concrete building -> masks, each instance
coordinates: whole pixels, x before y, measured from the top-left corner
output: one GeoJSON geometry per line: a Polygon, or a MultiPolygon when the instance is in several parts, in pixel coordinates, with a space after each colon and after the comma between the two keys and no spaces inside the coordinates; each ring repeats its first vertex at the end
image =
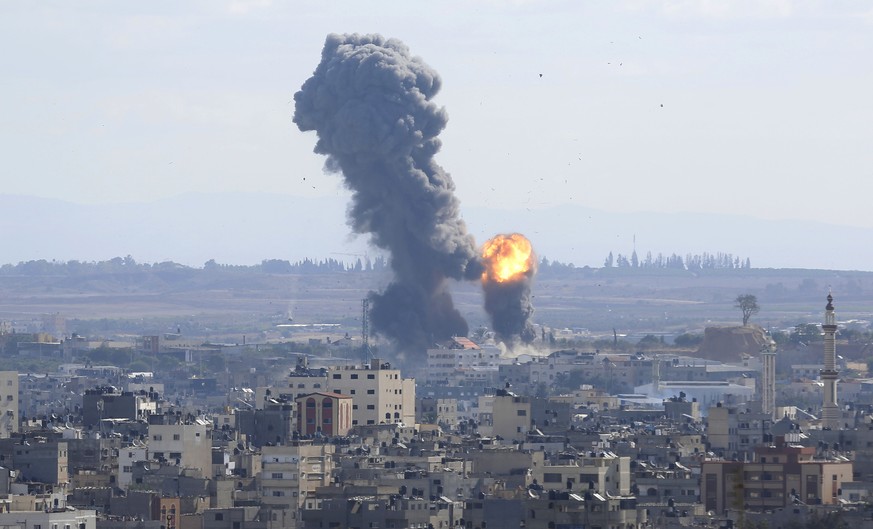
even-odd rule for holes
{"type": "Polygon", "coordinates": [[[529,397],[515,395],[514,393],[501,389],[496,392],[493,402],[492,419],[493,423],[492,430],[493,436],[502,438],[505,442],[522,441],[531,427],[531,403],[529,397]]]}
{"type": "Polygon", "coordinates": [[[816,457],[816,449],[795,444],[781,436],[775,438],[775,444],[757,446],[752,461],[707,460],[701,464],[701,494],[705,510],[721,513],[728,509],[756,510],[760,511],[788,507],[797,501],[807,504],[838,504],[838,493],[843,483],[852,481],[853,471],[852,462],[843,456],[827,457],[816,457]]]}
{"type": "Polygon", "coordinates": [[[8,438],[19,431],[19,377],[17,371],[0,371],[0,438],[8,438]]]}
{"type": "Polygon", "coordinates": [[[298,510],[305,507],[307,502],[314,503],[316,489],[330,484],[333,467],[334,445],[313,445],[306,442],[300,442],[290,446],[266,446],[262,448],[261,461],[261,470],[259,478],[260,504],[269,511],[268,517],[273,522],[280,522],[282,527],[286,527],[299,520],[298,510]]]}
{"type": "Polygon", "coordinates": [[[16,511],[0,513],[0,527],[8,529],[97,529],[96,510],[76,510],[58,509],[45,511],[16,511]]]}
{"type": "Polygon", "coordinates": [[[415,424],[415,380],[402,378],[400,370],[391,368],[390,364],[374,358],[367,366],[344,366],[334,367],[328,370],[329,382],[328,391],[349,396],[353,399],[353,425],[387,424],[394,423],[415,424]]]}
{"type": "Polygon", "coordinates": [[[278,398],[268,398],[263,403],[263,407],[259,409],[251,409],[237,410],[233,417],[236,428],[253,446],[258,447],[268,444],[285,444],[292,438],[295,427],[296,404],[290,397],[283,396],[278,398]]]}
{"type": "Polygon", "coordinates": [[[720,403],[710,408],[707,418],[707,437],[709,449],[725,457],[736,457],[741,459],[752,453],[756,446],[763,442],[773,423],[770,415],[749,407],[727,406],[720,403]]]}
{"type": "Polygon", "coordinates": [[[169,413],[162,415],[154,415],[150,417],[148,446],[149,452],[154,459],[167,462],[185,468],[193,468],[199,470],[202,476],[211,476],[211,421],[169,413]]]}
{"type": "MultiPolygon", "coordinates": [[[[564,490],[578,492],[593,491],[614,496],[625,496],[630,494],[631,481],[630,466],[630,457],[619,456],[609,451],[603,450],[581,454],[574,460],[557,464],[544,463],[535,465],[531,470],[531,476],[539,485],[548,490],[564,490]]],[[[543,456],[540,454],[534,454],[534,462],[543,456]]]]}
{"type": "Polygon", "coordinates": [[[322,435],[327,436],[343,436],[347,435],[352,426],[353,416],[353,400],[351,396],[335,393],[318,392],[298,397],[296,401],[298,411],[296,423],[296,432],[302,436],[322,435]]]}
{"type": "Polygon", "coordinates": [[[454,337],[446,343],[443,347],[427,350],[427,357],[426,370],[424,374],[425,383],[436,385],[448,385],[452,386],[474,384],[493,385],[498,378],[500,360],[500,350],[493,345],[482,347],[466,338],[460,337],[454,337]]]}
{"type": "Polygon", "coordinates": [[[139,391],[135,393],[131,391],[120,391],[116,388],[111,386],[105,386],[85,391],[82,408],[84,427],[96,427],[105,419],[147,420],[148,416],[158,411],[158,395],[154,392],[139,391]]]}
{"type": "Polygon", "coordinates": [[[37,443],[35,439],[23,444],[20,439],[1,439],[0,444],[0,458],[3,462],[3,466],[16,470],[21,481],[31,481],[51,485],[65,485],[69,483],[69,458],[67,442],[42,440],[37,443]]]}
{"type": "Polygon", "coordinates": [[[133,467],[137,461],[148,461],[148,447],[140,445],[141,446],[131,446],[119,449],[118,454],[118,472],[116,480],[116,484],[121,489],[126,491],[133,481],[133,467]]]}

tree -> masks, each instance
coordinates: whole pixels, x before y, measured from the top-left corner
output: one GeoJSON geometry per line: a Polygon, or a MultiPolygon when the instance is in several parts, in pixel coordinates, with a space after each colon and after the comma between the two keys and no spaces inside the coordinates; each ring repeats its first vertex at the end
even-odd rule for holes
{"type": "Polygon", "coordinates": [[[760,308],[757,302],[756,296],[749,294],[743,294],[745,295],[740,295],[735,299],[736,303],[735,307],[741,309],[743,317],[743,326],[747,325],[752,315],[759,313],[760,308]]]}

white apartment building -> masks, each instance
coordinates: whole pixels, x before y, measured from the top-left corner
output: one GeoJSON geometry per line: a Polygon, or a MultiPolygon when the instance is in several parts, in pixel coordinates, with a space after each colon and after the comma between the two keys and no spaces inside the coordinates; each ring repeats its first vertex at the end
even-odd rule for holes
{"type": "Polygon", "coordinates": [[[437,384],[458,385],[467,382],[483,382],[496,380],[499,372],[500,356],[500,350],[495,346],[480,346],[466,338],[455,337],[444,347],[427,350],[427,369],[424,380],[428,384],[437,384]]]}
{"type": "Polygon", "coordinates": [[[118,458],[118,465],[117,486],[123,490],[127,490],[129,486],[133,481],[133,467],[137,461],[148,461],[148,448],[145,446],[131,446],[119,449],[118,458]]]}

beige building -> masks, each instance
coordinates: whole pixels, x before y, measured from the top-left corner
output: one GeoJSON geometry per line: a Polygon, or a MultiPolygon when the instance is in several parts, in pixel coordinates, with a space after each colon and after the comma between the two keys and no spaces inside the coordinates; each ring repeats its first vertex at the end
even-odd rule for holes
{"type": "Polygon", "coordinates": [[[307,499],[312,504],[307,508],[314,508],[315,488],[329,486],[333,467],[333,445],[314,445],[303,442],[290,446],[266,446],[262,448],[259,487],[262,505],[270,511],[270,521],[282,523],[282,527],[292,525],[298,516],[298,510],[307,506],[307,499]]]}
{"type": "Polygon", "coordinates": [[[701,498],[707,511],[721,513],[728,509],[763,511],[787,507],[793,504],[795,500],[807,504],[837,504],[839,491],[843,483],[853,481],[853,463],[845,458],[818,458],[814,447],[806,447],[786,442],[783,437],[777,437],[775,445],[756,447],[752,462],[716,460],[703,462],[701,466],[701,498]]]}
{"type": "Polygon", "coordinates": [[[148,451],[154,459],[166,461],[184,468],[194,468],[199,470],[203,476],[210,476],[212,469],[211,436],[211,422],[203,419],[197,419],[190,421],[181,421],[178,416],[170,414],[162,416],[152,416],[152,421],[156,418],[164,419],[165,423],[150,423],[149,430],[148,451]]]}
{"type": "Polygon", "coordinates": [[[525,396],[518,396],[506,390],[498,390],[493,401],[492,419],[493,423],[492,430],[492,435],[501,438],[507,443],[524,440],[527,433],[531,428],[531,405],[530,398],[525,396]]]}
{"type": "Polygon", "coordinates": [[[739,408],[735,406],[725,406],[720,403],[708,409],[707,424],[707,437],[709,444],[709,449],[726,457],[741,457],[752,452],[756,446],[763,442],[763,437],[772,422],[769,415],[749,408],[739,408]]]}
{"type": "Polygon", "coordinates": [[[328,373],[329,381],[329,391],[353,397],[353,425],[384,424],[396,423],[415,424],[415,380],[402,378],[400,370],[391,368],[390,364],[384,363],[379,359],[373,359],[368,366],[346,366],[331,368],[328,373]]]}
{"type": "Polygon", "coordinates": [[[8,438],[19,431],[19,383],[17,371],[0,371],[0,438],[8,438]]]}
{"type": "MultiPolygon", "coordinates": [[[[620,456],[607,451],[598,451],[579,455],[576,460],[569,463],[558,465],[551,465],[547,462],[533,466],[531,470],[531,478],[546,489],[565,490],[576,492],[583,492],[592,490],[602,494],[608,494],[614,496],[625,496],[630,494],[631,479],[630,468],[630,457],[620,456]]],[[[534,455],[535,460],[543,456],[539,453],[534,455]]]]}
{"type": "Polygon", "coordinates": [[[364,425],[402,423],[411,425],[415,423],[415,378],[402,378],[400,370],[391,368],[390,364],[379,359],[372,359],[369,364],[362,366],[335,366],[328,369],[310,369],[303,367],[294,370],[287,379],[288,393],[295,398],[312,393],[321,392],[330,392],[350,396],[353,400],[353,426],[364,425]]]}

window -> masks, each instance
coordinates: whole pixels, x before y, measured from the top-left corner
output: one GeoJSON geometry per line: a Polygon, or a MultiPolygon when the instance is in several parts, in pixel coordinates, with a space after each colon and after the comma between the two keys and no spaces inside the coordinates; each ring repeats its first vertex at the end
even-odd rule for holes
{"type": "Polygon", "coordinates": [[[233,524],[233,529],[240,529],[241,525],[241,522],[237,521],[234,521],[233,524]]]}
{"type": "Polygon", "coordinates": [[[169,455],[170,459],[180,459],[181,457],[181,453],[179,452],[171,452],[169,455]]]}
{"type": "Polygon", "coordinates": [[[368,389],[367,392],[368,395],[373,395],[375,394],[375,390],[373,389],[368,389]]]}
{"type": "Polygon", "coordinates": [[[162,439],[162,435],[158,434],[154,434],[156,435],[153,435],[153,440],[156,441],[161,441],[162,439]]]}
{"type": "Polygon", "coordinates": [[[350,378],[355,380],[359,378],[359,375],[357,374],[352,374],[351,373],[350,378]]]}
{"type": "Polygon", "coordinates": [[[272,496],[276,497],[280,497],[284,496],[284,491],[275,490],[272,492],[272,496]]]}
{"type": "Polygon", "coordinates": [[[562,477],[560,473],[545,473],[542,480],[546,483],[562,483],[562,477]]]}
{"type": "Polygon", "coordinates": [[[371,405],[367,405],[367,409],[369,410],[373,410],[375,409],[375,405],[369,404],[371,405]]]}
{"type": "Polygon", "coordinates": [[[368,374],[366,379],[373,380],[375,379],[375,375],[373,374],[368,374]]]}
{"type": "Polygon", "coordinates": [[[526,416],[527,414],[526,410],[522,409],[518,409],[520,410],[517,410],[517,415],[520,416],[526,416]]]}
{"type": "Polygon", "coordinates": [[[223,521],[224,518],[223,513],[215,513],[214,520],[217,521],[223,521]]]}
{"type": "Polygon", "coordinates": [[[173,440],[177,441],[180,440],[180,434],[174,434],[173,436],[173,440]]]}
{"type": "Polygon", "coordinates": [[[332,378],[336,380],[339,379],[341,379],[341,374],[337,373],[332,375],[332,378]]]}

